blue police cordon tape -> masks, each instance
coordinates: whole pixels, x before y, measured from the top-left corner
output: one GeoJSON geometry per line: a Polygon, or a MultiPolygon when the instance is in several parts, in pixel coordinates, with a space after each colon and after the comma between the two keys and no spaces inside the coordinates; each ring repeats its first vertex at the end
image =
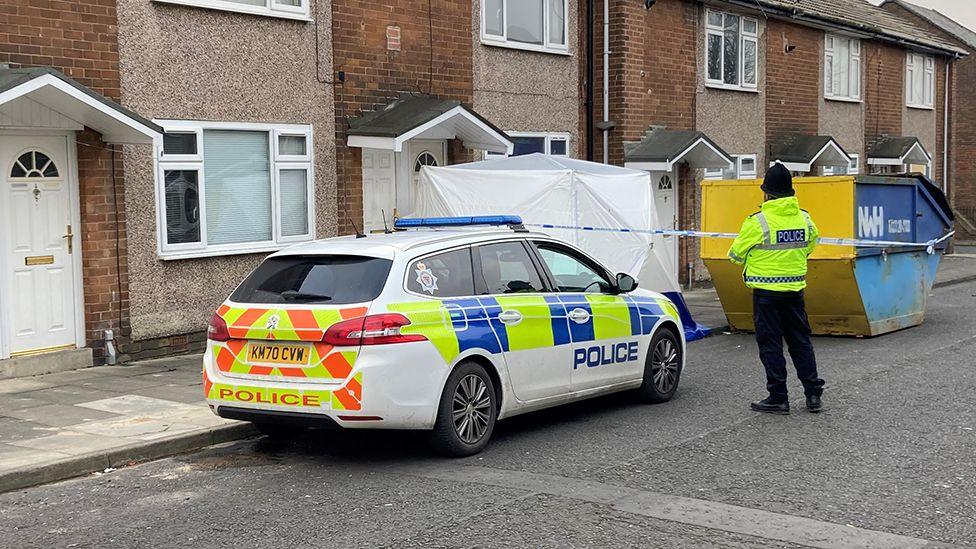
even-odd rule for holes
{"type": "MultiPolygon", "coordinates": [[[[633,233],[700,238],[718,238],[733,239],[737,237],[738,233],[692,231],[688,230],[658,229],[637,229],[563,225],[555,224],[535,224],[525,223],[524,227],[530,227],[548,229],[560,229],[602,232],[633,233]]],[[[944,236],[921,243],[910,243],[895,241],[854,239],[823,237],[818,238],[818,244],[844,246],[872,248],[906,247],[924,247],[929,254],[934,254],[936,246],[954,235],[954,231],[951,231],[944,236]]]]}

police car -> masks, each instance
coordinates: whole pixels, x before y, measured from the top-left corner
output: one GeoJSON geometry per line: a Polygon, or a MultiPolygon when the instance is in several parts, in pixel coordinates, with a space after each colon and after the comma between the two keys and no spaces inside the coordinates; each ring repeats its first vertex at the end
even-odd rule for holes
{"type": "Polygon", "coordinates": [[[446,454],[461,456],[478,452],[489,442],[496,420],[593,396],[633,389],[651,404],[667,401],[674,395],[684,364],[685,341],[676,307],[663,295],[638,288],[633,276],[612,273],[578,248],[544,234],[526,231],[517,215],[477,218],[400,219],[392,233],[330,239],[300,244],[270,255],[238,287],[211,318],[204,364],[204,386],[209,405],[218,416],[254,422],[263,433],[288,437],[310,426],[431,430],[433,444],[446,454]]]}

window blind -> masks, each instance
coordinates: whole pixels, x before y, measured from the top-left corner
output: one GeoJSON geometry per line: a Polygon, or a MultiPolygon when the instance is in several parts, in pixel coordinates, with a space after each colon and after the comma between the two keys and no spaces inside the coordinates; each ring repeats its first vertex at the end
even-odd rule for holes
{"type": "Polygon", "coordinates": [[[205,130],[203,135],[204,147],[204,170],[207,222],[207,241],[209,245],[268,241],[272,240],[271,188],[268,132],[221,130],[205,130]]]}

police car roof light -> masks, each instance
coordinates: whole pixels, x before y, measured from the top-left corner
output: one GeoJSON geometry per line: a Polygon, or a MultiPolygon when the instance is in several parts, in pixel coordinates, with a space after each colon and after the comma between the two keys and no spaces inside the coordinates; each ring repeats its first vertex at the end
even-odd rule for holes
{"type": "Polygon", "coordinates": [[[471,216],[416,218],[401,218],[396,220],[394,227],[398,229],[444,227],[486,226],[508,226],[516,230],[523,229],[521,217],[516,215],[493,215],[489,216],[471,216]]]}

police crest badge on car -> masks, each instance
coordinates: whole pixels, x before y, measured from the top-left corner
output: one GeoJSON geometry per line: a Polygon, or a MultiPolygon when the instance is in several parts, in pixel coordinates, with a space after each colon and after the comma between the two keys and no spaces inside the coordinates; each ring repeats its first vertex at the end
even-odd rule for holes
{"type": "Polygon", "coordinates": [[[416,267],[417,281],[423,290],[433,295],[436,290],[438,290],[437,282],[437,278],[427,266],[422,262],[417,262],[416,267]]]}

